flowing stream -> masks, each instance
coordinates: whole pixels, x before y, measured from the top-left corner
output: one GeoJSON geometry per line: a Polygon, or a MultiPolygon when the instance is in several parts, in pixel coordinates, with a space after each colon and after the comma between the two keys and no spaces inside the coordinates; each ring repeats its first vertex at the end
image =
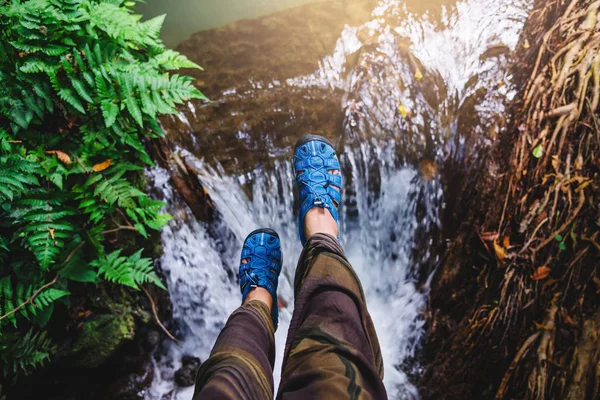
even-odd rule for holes
{"type": "MultiPolygon", "coordinates": [[[[500,128],[497,121],[514,95],[506,53],[514,49],[530,5],[530,0],[465,0],[444,8],[439,16],[410,14],[401,0],[382,0],[362,26],[345,26],[332,54],[320,60],[318,71],[279,82],[253,82],[254,91],[243,94],[249,102],[259,91],[319,88],[337,93],[344,116],[337,143],[345,179],[341,219],[342,243],[363,284],[369,308],[377,330],[385,364],[385,384],[391,399],[418,399],[420,394],[408,377],[421,373],[416,358],[424,332],[429,276],[438,259],[442,213],[449,195],[443,191],[444,162],[450,157],[459,158],[474,143],[486,147],[500,128]],[[466,106],[475,96],[478,100],[472,109],[466,106]],[[469,112],[467,124],[459,122],[469,112]]],[[[183,341],[178,344],[166,342],[156,355],[156,372],[151,390],[146,395],[147,399],[190,399],[194,388],[181,388],[173,383],[173,374],[181,365],[181,356],[189,354],[205,360],[229,314],[239,305],[240,297],[236,274],[242,242],[251,230],[264,226],[277,230],[282,240],[284,263],[279,292],[287,306],[280,310],[280,326],[276,334],[277,357],[275,369],[276,386],[279,381],[282,353],[293,308],[293,275],[301,248],[298,238],[290,148],[281,148],[269,143],[254,144],[268,147],[272,162],[241,173],[233,172],[210,157],[181,147],[181,156],[198,172],[220,214],[219,222],[210,226],[197,222],[170,186],[167,172],[158,167],[149,171],[150,178],[174,219],[162,233],[164,254],[161,261],[183,341]]],[[[179,118],[189,127],[197,106],[191,105],[179,118]]],[[[229,134],[237,141],[254,141],[242,128],[229,134]]],[[[230,87],[222,101],[237,91],[230,87]]]]}

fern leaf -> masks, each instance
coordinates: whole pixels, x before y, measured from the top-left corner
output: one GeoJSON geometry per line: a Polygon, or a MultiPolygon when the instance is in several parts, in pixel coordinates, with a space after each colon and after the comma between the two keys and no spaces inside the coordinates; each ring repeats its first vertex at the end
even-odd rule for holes
{"type": "Polygon", "coordinates": [[[63,100],[69,104],[74,108],[83,114],[85,114],[86,113],[84,108],[82,104],[73,91],[73,90],[67,88],[63,88],[58,91],[58,93],[59,97],[63,100]]]}
{"type": "Polygon", "coordinates": [[[128,97],[124,102],[129,112],[134,119],[140,127],[143,127],[143,124],[142,113],[136,99],[133,97],[128,97]]]}
{"type": "Polygon", "coordinates": [[[93,103],[93,100],[83,82],[77,79],[73,79],[72,78],[71,83],[73,87],[77,93],[81,98],[89,103],[93,103]]]}
{"type": "Polygon", "coordinates": [[[183,55],[175,51],[171,50],[166,50],[156,56],[155,55],[155,60],[159,66],[167,70],[176,70],[181,68],[185,68],[202,69],[199,65],[191,61],[183,55]]]}
{"type": "Polygon", "coordinates": [[[48,306],[56,301],[61,298],[69,295],[70,293],[62,290],[51,288],[46,289],[36,296],[33,302],[35,306],[41,309],[48,306]]]}
{"type": "Polygon", "coordinates": [[[165,288],[153,269],[151,259],[141,257],[142,250],[140,250],[130,257],[126,257],[120,256],[121,250],[118,250],[93,262],[92,261],[91,265],[98,268],[99,272],[106,280],[134,288],[139,290],[139,285],[150,282],[153,283],[163,289],[165,288]]]}
{"type": "Polygon", "coordinates": [[[141,28],[144,34],[149,35],[153,39],[158,39],[160,34],[160,30],[162,29],[162,26],[166,17],[166,14],[164,14],[153,18],[141,24],[141,28]]]}
{"type": "MultiPolygon", "coordinates": [[[[0,294],[2,301],[0,304],[0,308],[2,308],[2,314],[7,315],[14,310],[15,306],[13,300],[13,289],[11,281],[11,278],[8,276],[0,280],[0,294]]],[[[16,318],[14,314],[12,314],[7,317],[16,328],[16,318]]]]}
{"type": "Polygon", "coordinates": [[[33,327],[24,335],[18,339],[17,343],[11,346],[12,360],[12,373],[22,373],[28,375],[50,358],[51,354],[55,352],[55,348],[47,337],[45,332],[34,333],[33,327]]]}
{"type": "Polygon", "coordinates": [[[38,59],[34,59],[36,60],[29,60],[24,63],[20,68],[21,71],[28,74],[33,73],[37,73],[44,72],[46,68],[46,64],[42,61],[38,59]]]}
{"type": "Polygon", "coordinates": [[[119,110],[118,106],[110,101],[104,100],[101,104],[102,113],[106,127],[109,128],[115,123],[119,110]]]}

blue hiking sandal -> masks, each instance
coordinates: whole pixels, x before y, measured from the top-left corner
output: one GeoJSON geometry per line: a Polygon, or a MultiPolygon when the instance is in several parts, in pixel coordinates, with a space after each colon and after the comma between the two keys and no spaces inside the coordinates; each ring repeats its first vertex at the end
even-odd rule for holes
{"type": "Polygon", "coordinates": [[[309,210],[315,207],[319,207],[328,209],[336,222],[338,222],[338,209],[341,199],[342,178],[341,174],[333,174],[328,171],[335,170],[341,171],[340,164],[333,146],[328,140],[321,136],[315,135],[306,135],[297,142],[294,151],[294,166],[300,201],[299,225],[299,233],[303,247],[307,240],[304,231],[304,219],[309,210]]]}
{"type": "Polygon", "coordinates": [[[271,295],[273,299],[272,316],[275,330],[277,329],[278,323],[278,309],[277,292],[278,280],[282,266],[282,254],[279,235],[273,230],[264,228],[256,230],[250,233],[245,240],[242,251],[239,269],[240,285],[242,296],[242,305],[244,302],[249,292],[253,289],[259,287],[266,289],[271,295]],[[247,263],[241,263],[243,259],[248,259],[247,263]]]}

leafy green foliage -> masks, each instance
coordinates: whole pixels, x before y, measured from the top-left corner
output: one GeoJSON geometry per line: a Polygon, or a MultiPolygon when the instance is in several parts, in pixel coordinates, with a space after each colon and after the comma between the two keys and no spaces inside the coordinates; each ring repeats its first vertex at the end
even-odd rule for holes
{"type": "Polygon", "coordinates": [[[3,366],[3,374],[7,376],[21,374],[28,375],[37,367],[41,365],[49,359],[54,351],[54,346],[44,331],[35,333],[32,327],[24,336],[8,335],[8,337],[2,337],[2,344],[0,344],[0,360],[3,366]]]}
{"type": "Polygon", "coordinates": [[[138,289],[141,284],[152,283],[163,288],[150,259],[142,257],[142,249],[127,257],[119,247],[119,235],[148,235],[148,230],[160,230],[171,218],[159,212],[164,204],[149,198],[133,181],[151,162],[143,142],[163,135],[157,120],[158,115],[177,113],[177,106],[191,99],[206,99],[192,84],[191,78],[170,73],[180,68],[201,68],[178,53],[165,48],[158,37],[165,16],[141,22],[141,17],[132,13],[132,3],[121,0],[16,0],[0,3],[0,166],[0,361],[5,377],[28,372],[51,356],[53,346],[41,328],[50,320],[55,303],[67,301],[72,282],[92,284],[101,280],[138,289]]]}
{"type": "Polygon", "coordinates": [[[98,268],[99,273],[104,276],[107,281],[114,282],[131,287],[135,289],[139,289],[139,285],[149,282],[153,283],[162,288],[166,289],[156,274],[153,268],[151,259],[147,258],[141,258],[142,249],[129,257],[120,257],[121,250],[117,250],[106,256],[93,262],[92,265],[98,268]]]}

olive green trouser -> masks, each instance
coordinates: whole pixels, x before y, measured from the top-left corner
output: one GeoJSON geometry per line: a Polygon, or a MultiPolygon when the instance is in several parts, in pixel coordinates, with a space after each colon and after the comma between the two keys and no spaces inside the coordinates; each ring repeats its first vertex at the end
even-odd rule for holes
{"type": "MultiPolygon", "coordinates": [[[[359,279],[346,258],[337,239],[329,235],[317,234],[308,241],[299,260],[295,277],[295,306],[285,349],[280,387],[276,398],[305,400],[318,399],[387,399],[383,381],[383,364],[376,332],[366,307],[364,295],[359,279]]],[[[218,338],[209,358],[201,367],[198,373],[193,400],[204,399],[272,399],[274,394],[273,369],[275,355],[274,328],[268,308],[263,302],[250,301],[233,312],[218,338]]]]}

